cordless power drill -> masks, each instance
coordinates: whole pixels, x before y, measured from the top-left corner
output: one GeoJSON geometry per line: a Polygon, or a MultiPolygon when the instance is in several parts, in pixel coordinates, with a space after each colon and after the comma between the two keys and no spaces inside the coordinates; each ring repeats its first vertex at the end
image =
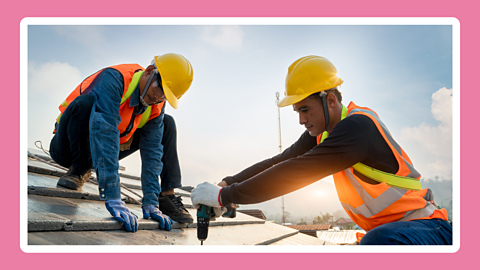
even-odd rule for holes
{"type": "MultiPolygon", "coordinates": [[[[214,217],[215,216],[214,209],[211,207],[204,205],[200,205],[200,208],[197,209],[197,238],[201,241],[201,245],[203,245],[203,241],[207,240],[208,234],[208,230],[210,218],[214,217]]],[[[231,206],[226,206],[227,208],[227,212],[222,215],[222,217],[233,218],[237,217],[236,216],[236,209],[235,205],[229,205],[231,206]]]]}

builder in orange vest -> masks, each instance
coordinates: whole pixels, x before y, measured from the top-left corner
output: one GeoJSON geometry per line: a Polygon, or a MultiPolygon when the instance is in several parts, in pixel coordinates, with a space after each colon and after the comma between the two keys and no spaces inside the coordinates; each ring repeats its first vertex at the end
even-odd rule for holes
{"type": "Polygon", "coordinates": [[[357,235],[360,244],[370,245],[419,244],[443,245],[452,243],[452,229],[445,209],[437,209],[434,204],[432,190],[421,188],[420,175],[403,149],[397,144],[384,124],[373,110],[355,105],[352,101],[348,106],[342,105],[342,97],[337,88],[344,82],[337,76],[337,71],[333,64],[325,58],[317,56],[307,56],[297,60],[289,67],[286,79],[286,97],[278,103],[279,107],[291,105],[299,115],[300,124],[305,126],[306,130],[294,144],[280,154],[255,164],[235,175],[224,178],[218,186],[206,182],[199,185],[192,191],[191,198],[195,207],[204,204],[216,208],[218,215],[224,211],[223,205],[260,203],[297,190],[333,174],[336,189],[343,208],[357,225],[367,231],[366,236],[357,235]]]}
{"type": "Polygon", "coordinates": [[[57,119],[55,130],[50,146],[50,152],[53,159],[61,165],[69,168],[68,172],[60,178],[57,185],[76,190],[80,189],[90,176],[92,167],[95,169],[100,197],[105,203],[107,209],[119,222],[124,223],[126,231],[135,232],[138,228],[137,218],[120,198],[119,160],[139,150],[142,161],[142,169],[141,178],[143,195],[142,202],[143,217],[159,220],[161,229],[171,230],[172,219],[184,223],[192,223],[193,219],[181,202],[181,198],[174,195],[174,188],[181,188],[181,177],[176,146],[176,127],[173,118],[165,113],[165,99],[176,110],[180,98],[189,88],[193,79],[193,70],[189,61],[180,54],[170,53],[155,57],[151,64],[145,69],[136,64],[126,64],[109,67],[101,70],[85,79],[67,98],[59,107],[61,113],[57,119]],[[160,175],[161,185],[158,178],[160,175]]]}

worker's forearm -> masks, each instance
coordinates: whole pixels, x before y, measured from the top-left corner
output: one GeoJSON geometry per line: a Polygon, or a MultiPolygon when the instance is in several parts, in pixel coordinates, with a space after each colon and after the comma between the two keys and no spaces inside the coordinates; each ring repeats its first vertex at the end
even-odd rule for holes
{"type": "Polygon", "coordinates": [[[281,153],[271,158],[268,158],[253,165],[243,170],[237,174],[232,176],[225,177],[223,180],[229,185],[236,183],[240,183],[270,168],[275,165],[291,158],[294,158],[301,155],[305,153],[311,149],[316,145],[316,138],[309,135],[308,132],[304,132],[301,136],[296,142],[286,149],[281,153]]]}
{"type": "Polygon", "coordinates": [[[227,185],[231,185],[235,183],[239,183],[244,181],[254,176],[259,173],[260,173],[274,165],[274,162],[272,158],[271,158],[264,160],[253,165],[245,169],[239,173],[233,176],[228,176],[223,179],[227,184],[227,185]]]}
{"type": "Polygon", "coordinates": [[[140,140],[139,145],[142,165],[141,180],[142,178],[143,205],[158,205],[158,197],[161,191],[160,184],[157,177],[161,174],[164,165],[162,161],[163,153],[163,147],[161,143],[164,133],[163,110],[161,115],[147,122],[147,123],[141,130],[141,134],[136,134],[133,136],[140,136],[140,140]]]}
{"type": "Polygon", "coordinates": [[[95,112],[90,116],[94,118],[90,122],[90,137],[92,162],[96,171],[96,175],[99,188],[100,199],[105,200],[120,199],[120,182],[118,174],[118,170],[119,166],[118,162],[119,148],[119,139],[111,139],[114,138],[119,138],[119,133],[116,121],[107,115],[95,112]]]}
{"type": "Polygon", "coordinates": [[[98,75],[92,84],[86,89],[85,93],[95,96],[95,101],[90,118],[90,144],[92,160],[94,166],[97,174],[97,180],[99,184],[99,193],[102,200],[120,199],[120,182],[118,174],[119,138],[120,136],[118,126],[120,119],[118,112],[123,91],[123,79],[120,73],[113,69],[106,69],[98,75]]]}
{"type": "Polygon", "coordinates": [[[332,173],[328,170],[323,170],[317,166],[312,166],[313,159],[307,163],[295,159],[291,159],[266,170],[259,174],[251,178],[240,183],[235,183],[223,188],[221,194],[222,202],[226,205],[230,203],[241,204],[251,204],[263,202],[289,193],[299,189],[317,181],[332,173]]]}

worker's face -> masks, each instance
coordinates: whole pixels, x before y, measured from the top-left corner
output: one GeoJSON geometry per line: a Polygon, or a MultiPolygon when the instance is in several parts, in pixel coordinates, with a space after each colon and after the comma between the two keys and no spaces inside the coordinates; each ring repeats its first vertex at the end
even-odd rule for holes
{"type": "MultiPolygon", "coordinates": [[[[149,105],[157,104],[165,100],[165,95],[162,87],[160,82],[155,78],[150,85],[144,98],[144,101],[149,105]]],[[[157,76],[159,75],[155,75],[153,76],[157,76]]]]}
{"type": "Polygon", "coordinates": [[[140,80],[140,86],[143,95],[143,91],[147,91],[143,99],[147,105],[157,104],[165,100],[165,95],[162,87],[160,75],[155,73],[154,69],[156,68],[152,65],[147,67],[140,80]],[[149,89],[145,89],[147,83],[150,77],[150,76],[154,76],[148,88],[149,89]]]}
{"type": "Polygon", "coordinates": [[[299,117],[299,121],[300,125],[304,125],[307,130],[311,136],[317,136],[321,134],[325,129],[325,120],[324,115],[323,108],[321,104],[321,100],[317,99],[313,97],[308,97],[303,100],[293,105],[293,109],[298,113],[299,117]]]}

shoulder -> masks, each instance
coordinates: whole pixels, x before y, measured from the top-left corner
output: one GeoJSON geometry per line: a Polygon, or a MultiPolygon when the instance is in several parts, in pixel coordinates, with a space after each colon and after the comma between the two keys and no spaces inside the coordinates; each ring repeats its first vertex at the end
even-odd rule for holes
{"type": "Polygon", "coordinates": [[[122,95],[124,90],[124,83],[122,74],[118,70],[111,68],[104,68],[98,75],[83,93],[96,95],[99,98],[103,99],[108,98],[120,101],[122,95]]]}
{"type": "Polygon", "coordinates": [[[114,68],[108,67],[103,70],[99,76],[99,78],[101,82],[102,87],[104,87],[116,89],[120,92],[123,93],[124,83],[124,81],[122,73],[114,68]]]}
{"type": "Polygon", "coordinates": [[[106,68],[102,71],[102,75],[106,78],[109,78],[119,80],[123,82],[123,76],[119,70],[109,67],[107,68],[106,68]]]}
{"type": "Polygon", "coordinates": [[[345,118],[344,120],[348,120],[346,121],[349,122],[361,124],[369,124],[374,122],[368,116],[360,114],[352,114],[345,118]]]}
{"type": "Polygon", "coordinates": [[[335,129],[350,130],[364,130],[369,127],[376,124],[367,116],[363,115],[354,114],[347,117],[338,123],[335,129]]]}

